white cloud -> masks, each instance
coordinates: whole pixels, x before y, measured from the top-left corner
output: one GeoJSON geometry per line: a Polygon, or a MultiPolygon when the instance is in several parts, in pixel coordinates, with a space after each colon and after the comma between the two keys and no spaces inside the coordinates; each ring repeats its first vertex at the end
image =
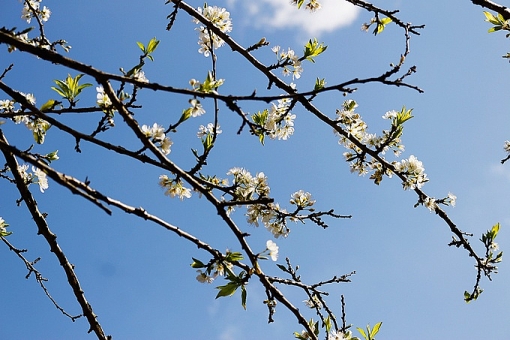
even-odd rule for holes
{"type": "Polygon", "coordinates": [[[269,0],[247,1],[227,0],[230,6],[237,4],[242,3],[245,11],[249,14],[249,23],[259,28],[263,27],[281,29],[297,29],[297,30],[315,37],[325,32],[330,32],[347,25],[351,24],[356,18],[359,12],[359,8],[347,2],[339,0],[320,0],[322,8],[313,13],[303,8],[298,10],[296,6],[290,4],[290,0],[269,0]]]}

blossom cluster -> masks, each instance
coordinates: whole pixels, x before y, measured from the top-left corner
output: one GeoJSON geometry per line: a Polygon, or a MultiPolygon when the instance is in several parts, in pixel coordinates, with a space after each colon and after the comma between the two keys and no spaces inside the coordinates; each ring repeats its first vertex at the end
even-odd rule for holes
{"type": "MultiPolygon", "coordinates": [[[[215,26],[225,33],[232,31],[232,22],[230,18],[230,13],[226,9],[215,6],[209,6],[205,3],[204,8],[198,8],[198,12],[206,18],[215,26]]],[[[198,51],[207,57],[213,49],[217,49],[224,44],[224,40],[212,32],[205,26],[200,26],[195,29],[199,31],[199,38],[198,43],[200,47],[198,51]]],[[[201,24],[198,19],[194,18],[193,21],[197,24],[201,24]]]]}
{"type": "Polygon", "coordinates": [[[304,192],[303,190],[299,190],[291,195],[291,198],[290,203],[297,206],[300,209],[305,209],[305,208],[313,206],[315,204],[315,200],[312,200],[312,195],[308,192],[304,192]]]}
{"type": "Polygon", "coordinates": [[[214,126],[214,124],[212,123],[208,123],[207,126],[201,125],[200,124],[199,130],[197,133],[197,137],[200,138],[204,137],[205,136],[212,135],[216,134],[217,135],[222,133],[222,130],[221,130],[219,125],[214,126]]]}
{"type": "Polygon", "coordinates": [[[258,173],[253,177],[250,172],[243,168],[236,167],[231,169],[227,172],[227,175],[234,175],[233,183],[234,191],[233,190],[234,200],[252,200],[257,198],[266,197],[269,195],[270,189],[267,183],[267,178],[263,172],[258,173]],[[257,194],[257,197],[253,196],[257,194]]]}
{"type": "Polygon", "coordinates": [[[339,330],[340,331],[331,331],[329,335],[328,333],[328,340],[358,340],[358,338],[352,336],[352,332],[349,330],[348,330],[344,332],[339,330]]]}
{"type": "Polygon", "coordinates": [[[263,142],[263,136],[267,135],[272,139],[287,140],[294,132],[294,121],[297,115],[290,113],[290,106],[291,102],[289,98],[283,98],[278,100],[277,104],[271,102],[271,108],[252,115],[252,120],[264,129],[258,132],[259,136],[263,142]]]}
{"type": "Polygon", "coordinates": [[[0,219],[0,237],[2,237],[7,236],[11,234],[11,232],[8,232],[6,228],[7,227],[9,226],[1,216],[0,219]]]}
{"type": "MultiPolygon", "coordinates": [[[[13,121],[17,124],[23,123],[33,134],[35,141],[39,144],[43,144],[45,138],[46,132],[51,126],[51,124],[44,120],[40,118],[36,118],[26,115],[21,114],[24,110],[23,106],[17,110],[15,107],[15,101],[7,99],[8,100],[0,100],[0,112],[5,113],[10,113],[17,114],[13,117],[13,121]]],[[[36,100],[33,94],[20,93],[25,97],[28,103],[35,106],[36,100]]]]}
{"type": "Polygon", "coordinates": [[[165,189],[165,195],[172,197],[178,197],[182,200],[185,198],[191,198],[191,189],[184,187],[182,182],[183,181],[169,178],[167,175],[161,175],[159,178],[159,185],[165,189]]]}
{"type": "MultiPolygon", "coordinates": [[[[294,222],[298,220],[293,214],[289,214],[286,209],[281,209],[278,203],[270,203],[268,204],[253,204],[248,206],[246,215],[247,217],[247,222],[257,227],[259,226],[259,221],[264,224],[265,228],[272,233],[275,238],[279,238],[280,236],[287,237],[290,231],[287,225],[287,218],[294,222]]],[[[316,203],[312,198],[310,193],[299,190],[291,195],[290,203],[297,206],[298,211],[312,206],[316,203]]]]}
{"type": "Polygon", "coordinates": [[[166,136],[164,128],[156,123],[155,122],[151,128],[151,126],[143,125],[141,129],[145,136],[160,147],[162,152],[167,156],[171,151],[171,146],[173,143],[170,138],[166,136]]]}
{"type": "Polygon", "coordinates": [[[40,4],[43,0],[25,0],[21,18],[25,20],[30,24],[32,19],[38,17],[41,21],[45,22],[49,20],[51,13],[50,9],[45,6],[43,6],[41,10],[40,4]]]}
{"type": "MultiPolygon", "coordinates": [[[[215,79],[211,71],[209,71],[205,81],[202,83],[195,79],[191,79],[189,82],[192,87],[194,91],[198,92],[209,93],[216,93],[216,89],[224,84],[224,79],[215,79]]],[[[192,111],[196,113],[193,117],[196,117],[206,112],[202,107],[199,101],[193,98],[190,102],[192,111]]]]}
{"type": "Polygon", "coordinates": [[[423,163],[417,159],[413,154],[407,160],[405,159],[399,162],[394,162],[395,171],[400,173],[406,175],[406,180],[403,184],[404,189],[406,190],[410,189],[413,190],[417,188],[420,189],[428,180],[427,176],[424,171],[423,163]]]}
{"type": "Polygon", "coordinates": [[[45,190],[48,189],[48,184],[47,175],[43,171],[36,167],[32,165],[32,172],[28,172],[29,167],[27,163],[22,165],[19,165],[17,169],[21,176],[25,184],[37,183],[39,186],[41,192],[44,193],[45,190]]]}
{"type": "Polygon", "coordinates": [[[455,207],[457,198],[454,194],[450,193],[448,193],[447,197],[441,199],[437,199],[430,197],[426,197],[423,202],[423,205],[427,208],[432,212],[438,207],[438,204],[443,204],[449,206],[455,207]]]}
{"type": "MultiPolygon", "coordinates": [[[[340,136],[339,143],[351,151],[344,152],[345,159],[350,162],[351,172],[356,172],[360,175],[364,175],[371,172],[371,177],[377,185],[381,182],[384,176],[391,178],[393,174],[393,170],[372,157],[368,162],[366,159],[366,153],[360,148],[359,144],[363,145],[375,152],[384,155],[387,151],[391,149],[397,158],[404,149],[400,138],[403,132],[403,123],[412,118],[411,114],[412,110],[406,110],[404,106],[400,112],[394,111],[390,111],[381,117],[391,121],[391,128],[383,131],[382,136],[368,133],[368,127],[359,114],[355,112],[355,108],[359,105],[353,100],[348,100],[344,102],[342,109],[337,110],[337,118],[338,124],[346,134],[341,134],[336,130],[333,131],[340,136]]],[[[407,159],[392,162],[394,170],[405,177],[403,184],[405,190],[410,189],[421,188],[428,180],[426,173],[425,175],[423,164],[413,154],[407,159]]]]}
{"type": "Polygon", "coordinates": [[[282,72],[284,76],[292,75],[293,79],[299,79],[303,70],[300,59],[299,58],[292,49],[288,48],[286,51],[277,45],[272,48],[272,50],[276,55],[278,62],[278,64],[283,66],[282,72]]]}
{"type": "Polygon", "coordinates": [[[288,215],[286,210],[280,208],[278,203],[270,203],[265,205],[263,204],[252,204],[247,207],[247,211],[246,215],[248,223],[253,225],[257,227],[259,226],[259,221],[262,222],[267,230],[272,233],[275,238],[279,238],[280,236],[287,237],[290,231],[286,224],[285,216],[288,215]]]}
{"type": "Polygon", "coordinates": [[[226,271],[231,271],[233,267],[233,264],[227,261],[215,261],[212,265],[212,270],[208,268],[207,270],[203,271],[199,269],[197,271],[198,275],[196,277],[197,281],[201,283],[211,283],[219,276],[224,276],[226,271]]]}

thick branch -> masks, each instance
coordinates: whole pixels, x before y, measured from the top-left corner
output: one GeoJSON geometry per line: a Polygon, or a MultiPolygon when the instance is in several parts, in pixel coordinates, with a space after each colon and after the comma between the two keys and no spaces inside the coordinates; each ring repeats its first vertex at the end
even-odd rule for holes
{"type": "Polygon", "coordinates": [[[16,185],[31,214],[34,221],[38,227],[38,234],[42,235],[50,247],[50,251],[54,253],[65,272],[69,284],[72,288],[74,294],[83,311],[83,315],[87,318],[90,326],[89,332],[93,331],[96,335],[98,339],[105,340],[109,339],[109,336],[106,336],[90,304],[89,304],[81,287],[72,265],[67,259],[64,253],[57,242],[57,236],[51,232],[43,214],[39,210],[36,202],[18,170],[18,162],[12,153],[4,147],[8,142],[0,128],[0,148],[5,158],[7,163],[13,174],[16,181],[16,185]]]}
{"type": "Polygon", "coordinates": [[[507,7],[494,2],[489,0],[471,0],[472,3],[480,6],[494,11],[500,14],[504,17],[505,21],[510,19],[510,8],[507,7]]]}

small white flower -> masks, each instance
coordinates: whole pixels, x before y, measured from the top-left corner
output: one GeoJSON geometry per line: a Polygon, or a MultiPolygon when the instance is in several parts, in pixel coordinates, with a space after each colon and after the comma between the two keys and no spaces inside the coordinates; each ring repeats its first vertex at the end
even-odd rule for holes
{"type": "Polygon", "coordinates": [[[171,179],[166,175],[162,175],[159,177],[160,181],[159,182],[160,186],[166,189],[165,195],[172,197],[178,196],[182,200],[185,198],[191,198],[191,190],[182,186],[182,181],[176,181],[171,179]]]}
{"type": "Polygon", "coordinates": [[[427,197],[424,202],[425,207],[427,207],[431,212],[435,210],[437,207],[437,205],[435,199],[430,197],[427,197]]]}
{"type": "Polygon", "coordinates": [[[191,104],[191,113],[192,117],[197,117],[203,115],[205,112],[205,108],[204,110],[200,102],[196,99],[192,99],[188,102],[191,104]]]}
{"type": "Polygon", "coordinates": [[[51,13],[50,9],[45,6],[43,6],[43,8],[40,13],[42,21],[46,22],[47,21],[49,20],[51,13]]]}
{"type": "Polygon", "coordinates": [[[18,171],[25,182],[29,179],[29,173],[28,175],[27,171],[29,167],[28,164],[24,164],[22,165],[18,165],[17,171],[18,171]]]}
{"type": "Polygon", "coordinates": [[[303,301],[309,309],[310,308],[322,308],[322,304],[317,295],[313,295],[311,299],[308,299],[303,301]]]}
{"type": "Polygon", "coordinates": [[[510,153],[510,140],[509,142],[508,140],[504,142],[504,150],[509,153],[510,153]]]}
{"type": "Polygon", "coordinates": [[[30,93],[28,94],[21,93],[26,99],[30,104],[35,105],[36,101],[36,100],[33,94],[30,93]]]}
{"type": "Polygon", "coordinates": [[[10,100],[0,100],[0,109],[4,110],[5,111],[12,111],[14,108],[14,102],[10,100]]]}
{"type": "MultiPolygon", "coordinates": [[[[201,138],[209,134],[211,134],[211,136],[214,132],[214,127],[213,123],[208,123],[208,126],[200,125],[199,130],[197,133],[197,137],[200,138],[201,138]]],[[[216,133],[217,135],[222,133],[222,130],[221,130],[219,125],[217,125],[216,128],[216,133]]]]}
{"type": "Polygon", "coordinates": [[[105,94],[104,89],[102,85],[101,85],[97,87],[96,88],[97,94],[96,99],[97,97],[97,102],[98,106],[103,107],[108,107],[112,105],[112,103],[109,97],[105,94]]]}
{"type": "Polygon", "coordinates": [[[449,203],[451,206],[455,207],[456,203],[456,201],[457,197],[451,193],[448,193],[448,197],[449,203]]]}
{"type": "Polygon", "coordinates": [[[40,169],[33,166],[32,169],[34,173],[34,174],[37,178],[37,182],[40,188],[40,190],[43,194],[44,192],[44,190],[48,189],[48,184],[47,175],[41,170],[40,169]]]}
{"type": "Polygon", "coordinates": [[[311,199],[311,194],[308,192],[305,193],[303,190],[299,190],[291,195],[291,198],[290,203],[296,205],[300,208],[305,208],[311,206],[315,203],[315,202],[316,201],[311,199]]]}
{"type": "Polygon", "coordinates": [[[198,274],[199,273],[196,278],[200,283],[210,283],[214,281],[214,278],[211,277],[207,275],[200,270],[197,270],[198,274]]]}
{"type": "Polygon", "coordinates": [[[266,247],[269,252],[269,254],[271,258],[273,261],[277,261],[278,255],[278,251],[279,247],[276,244],[276,243],[271,240],[268,240],[266,243],[266,247]]]}
{"type": "Polygon", "coordinates": [[[133,76],[133,78],[141,82],[148,83],[149,81],[146,77],[144,73],[145,72],[141,70],[137,70],[133,76]]]}
{"type": "Polygon", "coordinates": [[[310,0],[310,2],[306,5],[306,9],[311,10],[309,11],[314,12],[322,8],[321,4],[316,0],[310,0]]]}
{"type": "Polygon", "coordinates": [[[173,143],[170,138],[167,137],[166,136],[160,144],[161,149],[164,154],[167,155],[171,152],[171,145],[173,145],[173,143]]]}
{"type": "Polygon", "coordinates": [[[345,333],[341,331],[331,331],[331,332],[328,336],[328,340],[350,340],[352,339],[352,335],[351,331],[346,331],[345,333]]]}
{"type": "Polygon", "coordinates": [[[391,111],[389,111],[385,113],[386,114],[381,117],[384,119],[391,119],[396,118],[398,113],[396,112],[398,111],[393,110],[391,111]]]}

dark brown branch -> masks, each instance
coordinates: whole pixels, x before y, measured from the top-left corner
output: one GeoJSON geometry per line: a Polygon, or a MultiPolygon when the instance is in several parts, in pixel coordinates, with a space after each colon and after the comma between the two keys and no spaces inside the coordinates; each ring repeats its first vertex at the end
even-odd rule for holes
{"type": "Polygon", "coordinates": [[[34,221],[38,227],[38,234],[42,235],[50,247],[50,251],[54,253],[63,269],[67,277],[68,282],[71,287],[78,302],[82,309],[83,314],[86,318],[90,326],[89,332],[94,332],[98,339],[105,340],[109,338],[104,332],[91,306],[88,302],[77,278],[73,266],[68,260],[57,241],[57,237],[50,229],[43,214],[39,210],[36,202],[18,170],[18,163],[12,152],[5,147],[9,145],[1,129],[0,130],[0,140],[1,144],[0,148],[5,158],[7,163],[15,178],[17,187],[31,214],[34,221]]]}
{"type": "Polygon", "coordinates": [[[494,2],[489,0],[471,0],[472,3],[491,10],[496,12],[502,15],[505,20],[509,20],[510,18],[510,8],[507,7],[494,2]]]}

